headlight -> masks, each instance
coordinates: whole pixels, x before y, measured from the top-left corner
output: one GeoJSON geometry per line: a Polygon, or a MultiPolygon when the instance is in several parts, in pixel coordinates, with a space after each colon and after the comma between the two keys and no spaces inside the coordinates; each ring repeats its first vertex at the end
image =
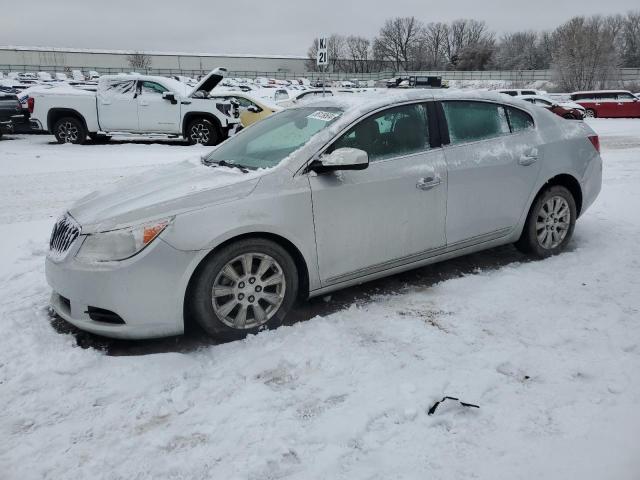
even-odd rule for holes
{"type": "Polygon", "coordinates": [[[155,239],[170,223],[172,219],[166,219],[121,229],[87,235],[76,257],[80,260],[88,262],[102,262],[123,260],[132,257],[141,251],[155,239]]]}

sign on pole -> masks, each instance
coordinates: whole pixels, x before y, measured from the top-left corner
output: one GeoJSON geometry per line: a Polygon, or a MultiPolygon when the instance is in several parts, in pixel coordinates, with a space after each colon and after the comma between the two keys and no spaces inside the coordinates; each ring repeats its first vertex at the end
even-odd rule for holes
{"type": "Polygon", "coordinates": [[[317,55],[317,66],[324,66],[328,65],[328,56],[327,51],[328,41],[327,37],[320,37],[319,39],[317,55]]]}

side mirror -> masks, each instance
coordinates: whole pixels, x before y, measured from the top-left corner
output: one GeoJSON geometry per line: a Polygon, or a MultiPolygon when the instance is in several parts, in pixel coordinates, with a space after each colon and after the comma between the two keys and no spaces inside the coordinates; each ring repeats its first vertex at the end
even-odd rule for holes
{"type": "Polygon", "coordinates": [[[328,154],[323,155],[320,160],[314,160],[309,166],[309,170],[319,173],[342,170],[362,170],[368,168],[369,162],[368,153],[363,150],[352,148],[340,148],[328,154]]]}
{"type": "Polygon", "coordinates": [[[177,100],[174,93],[172,92],[163,92],[162,94],[162,98],[171,102],[171,104],[177,104],[177,100]]]}
{"type": "Polygon", "coordinates": [[[259,113],[263,110],[259,108],[259,107],[255,105],[250,105],[252,106],[247,107],[247,111],[251,112],[252,113],[259,113]]]}

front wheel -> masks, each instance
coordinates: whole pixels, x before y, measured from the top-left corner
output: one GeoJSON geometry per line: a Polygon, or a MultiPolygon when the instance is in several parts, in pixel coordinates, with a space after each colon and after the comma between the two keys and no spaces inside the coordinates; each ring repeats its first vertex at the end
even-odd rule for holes
{"type": "Polygon", "coordinates": [[[54,135],[58,143],[63,143],[84,144],[87,137],[87,133],[86,129],[81,121],[74,117],[63,117],[56,122],[54,126],[54,135]]]}
{"type": "Polygon", "coordinates": [[[577,118],[574,115],[569,113],[569,114],[564,115],[564,118],[568,120],[574,120],[577,118]]]}
{"type": "Polygon", "coordinates": [[[559,185],[555,185],[544,190],[536,199],[529,213],[521,236],[515,245],[522,252],[542,258],[557,254],[564,250],[573,235],[577,215],[577,211],[574,197],[568,189],[559,185]]]}
{"type": "Polygon", "coordinates": [[[187,139],[190,144],[200,144],[208,146],[218,145],[220,138],[220,134],[218,129],[211,121],[202,118],[191,121],[187,128],[187,139]]]}
{"type": "Polygon", "coordinates": [[[271,329],[280,326],[293,306],[298,294],[298,275],[295,263],[286,250],[272,241],[257,238],[243,240],[225,247],[211,257],[199,268],[187,300],[188,312],[208,334],[218,339],[227,340],[239,339],[267,328],[271,329]]]}

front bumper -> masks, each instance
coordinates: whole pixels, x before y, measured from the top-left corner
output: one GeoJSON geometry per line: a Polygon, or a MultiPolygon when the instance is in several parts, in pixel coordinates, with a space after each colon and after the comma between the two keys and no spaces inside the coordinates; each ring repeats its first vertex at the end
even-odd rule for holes
{"type": "Polygon", "coordinates": [[[183,311],[184,295],[198,252],[177,251],[159,238],[139,254],[127,260],[120,262],[87,264],[73,259],[73,250],[67,259],[58,263],[47,257],[46,264],[46,278],[53,291],[51,302],[52,309],[65,320],[81,329],[97,334],[115,338],[141,339],[176,335],[184,332],[183,311]],[[118,315],[126,323],[115,324],[92,320],[88,314],[89,307],[108,310],[118,315]]]}

